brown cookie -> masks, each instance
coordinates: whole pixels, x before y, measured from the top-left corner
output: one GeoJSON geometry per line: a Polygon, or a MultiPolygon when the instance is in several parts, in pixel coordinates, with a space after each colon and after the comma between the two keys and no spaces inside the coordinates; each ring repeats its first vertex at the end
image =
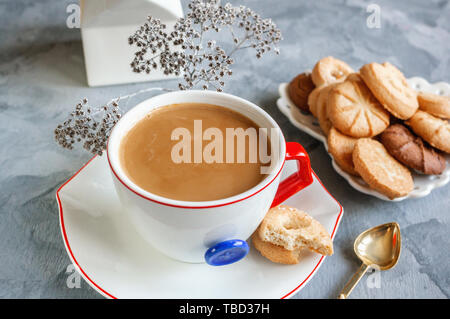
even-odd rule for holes
{"type": "Polygon", "coordinates": [[[392,199],[405,196],[413,190],[414,184],[410,171],[389,154],[384,146],[378,141],[368,138],[362,138],[357,141],[353,153],[353,160],[356,170],[365,182],[372,188],[392,199]]]}
{"type": "Polygon", "coordinates": [[[358,74],[352,74],[343,82],[336,85],[330,92],[328,96],[328,115],[334,127],[346,135],[354,137],[371,137],[380,133],[389,126],[389,114],[377,100],[362,80],[358,74]]]}
{"type": "Polygon", "coordinates": [[[349,65],[342,61],[333,57],[327,57],[318,61],[313,69],[312,74],[312,80],[316,86],[328,85],[332,83],[336,82],[345,77],[349,74],[354,72],[352,68],[349,65]]]}
{"type": "Polygon", "coordinates": [[[328,137],[327,141],[328,145],[328,151],[333,157],[337,164],[346,172],[352,175],[359,176],[354,167],[353,160],[352,156],[355,144],[358,139],[344,135],[334,128],[331,128],[328,137]]]}
{"type": "Polygon", "coordinates": [[[292,250],[288,250],[280,246],[262,240],[256,232],[252,236],[252,242],[254,246],[261,254],[263,256],[273,262],[284,264],[295,264],[299,263],[300,259],[301,249],[292,250]]]}
{"type": "Polygon", "coordinates": [[[440,119],[428,113],[419,110],[419,111],[405,123],[410,126],[415,133],[421,137],[430,144],[436,148],[447,153],[450,153],[450,126],[449,121],[440,119]]]}
{"type": "Polygon", "coordinates": [[[418,97],[419,109],[428,113],[434,116],[444,119],[450,119],[450,96],[443,96],[430,93],[423,92],[419,92],[418,97]]]}
{"type": "Polygon", "coordinates": [[[400,124],[393,124],[381,134],[381,141],[389,153],[396,159],[407,166],[425,174],[438,175],[442,173],[446,166],[446,162],[443,156],[435,151],[434,149],[425,145],[421,138],[414,135],[410,132],[408,128],[400,124]]]}
{"type": "Polygon", "coordinates": [[[315,87],[314,83],[312,81],[310,73],[302,73],[295,77],[289,84],[288,89],[289,96],[292,102],[300,109],[304,111],[309,112],[308,99],[309,94],[312,92],[315,87]]]}
{"type": "Polygon", "coordinates": [[[418,108],[417,93],[410,87],[401,71],[391,64],[387,62],[382,64],[372,63],[364,65],[360,70],[360,75],[368,87],[381,104],[393,115],[398,118],[405,120],[414,115],[418,108]]]}

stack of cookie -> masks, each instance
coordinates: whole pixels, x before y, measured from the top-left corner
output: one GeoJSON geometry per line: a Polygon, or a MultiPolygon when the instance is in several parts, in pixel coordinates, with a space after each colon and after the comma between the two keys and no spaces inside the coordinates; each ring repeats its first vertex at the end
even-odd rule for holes
{"type": "Polygon", "coordinates": [[[441,152],[450,153],[450,97],[441,96],[423,92],[418,93],[409,86],[402,72],[390,63],[372,63],[364,65],[357,74],[347,63],[331,57],[326,57],[316,64],[311,74],[303,73],[296,77],[289,85],[289,95],[291,99],[300,110],[310,112],[317,118],[323,133],[327,136],[328,150],[342,170],[352,175],[359,176],[372,188],[392,199],[398,197],[406,196],[415,187],[410,169],[425,174],[442,174],[447,164],[441,152]]]}
{"type": "Polygon", "coordinates": [[[301,252],[306,249],[324,255],[333,255],[333,244],[329,234],[319,222],[306,213],[295,208],[285,205],[280,205],[269,210],[262,222],[252,236],[252,241],[256,249],[265,257],[274,262],[285,264],[298,264],[301,258],[301,252]]]}

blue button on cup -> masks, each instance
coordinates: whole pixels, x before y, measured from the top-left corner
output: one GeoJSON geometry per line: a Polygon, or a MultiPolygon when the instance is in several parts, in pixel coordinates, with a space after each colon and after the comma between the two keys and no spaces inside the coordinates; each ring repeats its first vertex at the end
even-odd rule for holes
{"type": "Polygon", "coordinates": [[[215,266],[221,266],[231,264],[240,260],[248,254],[249,250],[249,246],[245,241],[241,240],[234,239],[232,240],[228,240],[217,244],[207,250],[204,257],[206,262],[210,265],[215,266]]]}

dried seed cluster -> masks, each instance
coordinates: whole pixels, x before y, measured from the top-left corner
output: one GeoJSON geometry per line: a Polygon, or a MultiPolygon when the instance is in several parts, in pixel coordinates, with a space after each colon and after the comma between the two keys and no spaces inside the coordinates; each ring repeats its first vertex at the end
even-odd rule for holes
{"type": "MultiPolygon", "coordinates": [[[[275,45],[282,39],[280,31],[270,19],[263,19],[255,12],[244,6],[234,7],[228,3],[224,6],[220,5],[220,0],[192,0],[188,6],[189,11],[184,18],[178,20],[171,31],[158,19],[151,17],[129,38],[129,44],[137,47],[131,66],[134,72],[140,73],[144,72],[149,74],[154,70],[161,69],[165,75],[182,75],[182,80],[179,84],[179,89],[184,90],[198,87],[222,91],[225,84],[224,77],[233,75],[231,68],[234,62],[233,55],[237,50],[249,48],[255,50],[257,59],[270,50],[279,53],[275,45]],[[217,33],[223,31],[229,32],[232,40],[233,46],[227,51],[216,43],[217,33]]],[[[58,125],[54,132],[56,141],[64,148],[73,149],[74,143],[83,143],[83,148],[94,154],[102,154],[104,150],[112,128],[120,118],[121,111],[118,105],[119,99],[114,100],[99,108],[92,109],[88,104],[87,99],[83,99],[64,123],[58,125]]],[[[136,95],[137,93],[127,96],[126,98],[136,95]]]]}
{"type": "Polygon", "coordinates": [[[183,75],[183,81],[178,84],[180,89],[189,89],[198,86],[204,89],[213,88],[221,92],[225,84],[223,77],[232,75],[231,66],[234,62],[232,55],[239,49],[251,48],[255,50],[257,59],[270,50],[279,53],[275,45],[282,39],[280,30],[276,26],[271,19],[263,19],[251,9],[244,6],[234,7],[228,3],[222,7],[217,0],[194,0],[188,5],[189,11],[184,18],[178,19],[172,31],[168,31],[166,26],[159,20],[149,16],[147,22],[129,38],[129,45],[135,45],[138,49],[131,64],[133,71],[150,73],[151,71],[159,68],[167,75],[183,75]],[[230,32],[233,42],[233,47],[227,52],[213,40],[215,34],[222,31],[230,32]]]}
{"type": "Polygon", "coordinates": [[[94,111],[88,104],[88,100],[86,98],[77,104],[75,110],[70,114],[69,118],[62,123],[58,125],[54,132],[56,141],[63,147],[69,149],[73,149],[73,145],[77,142],[83,142],[83,148],[91,153],[101,155],[106,148],[106,144],[110,134],[110,132],[113,127],[121,117],[121,112],[118,105],[118,101],[114,101],[94,111]]]}

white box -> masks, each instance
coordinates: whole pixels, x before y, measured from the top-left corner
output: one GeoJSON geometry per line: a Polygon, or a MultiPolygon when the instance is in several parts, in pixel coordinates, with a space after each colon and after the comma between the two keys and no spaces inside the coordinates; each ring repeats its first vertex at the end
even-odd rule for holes
{"type": "Polygon", "coordinates": [[[160,19],[162,23],[166,24],[170,31],[177,19],[183,16],[180,0],[81,0],[81,31],[88,85],[97,86],[159,80],[176,78],[176,76],[165,76],[161,70],[152,70],[150,74],[133,72],[130,65],[138,48],[128,45],[128,38],[145,23],[148,16],[160,19]]]}

